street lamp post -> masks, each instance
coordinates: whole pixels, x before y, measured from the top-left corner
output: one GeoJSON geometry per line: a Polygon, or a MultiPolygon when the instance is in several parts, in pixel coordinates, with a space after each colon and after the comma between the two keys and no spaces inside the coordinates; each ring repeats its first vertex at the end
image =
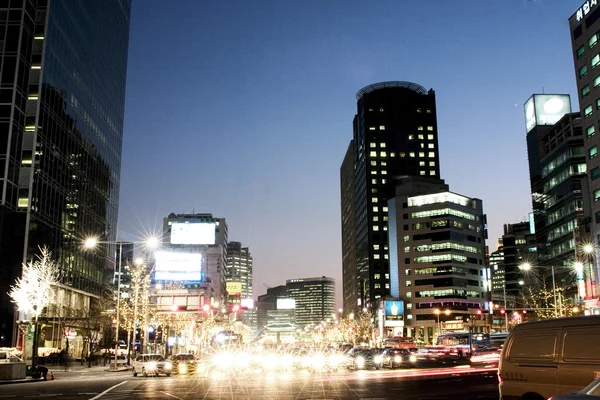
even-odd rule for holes
{"type": "Polygon", "coordinates": [[[440,310],[435,308],[434,313],[437,317],[437,335],[438,337],[441,333],[440,318],[440,310]]]}

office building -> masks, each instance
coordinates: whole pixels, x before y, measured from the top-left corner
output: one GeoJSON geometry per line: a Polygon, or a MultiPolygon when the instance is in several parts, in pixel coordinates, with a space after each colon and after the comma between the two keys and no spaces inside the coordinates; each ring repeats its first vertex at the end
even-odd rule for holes
{"type": "Polygon", "coordinates": [[[390,293],[393,298],[404,301],[402,336],[410,336],[426,343],[433,343],[434,338],[442,331],[485,331],[487,324],[484,318],[488,295],[487,283],[489,279],[485,259],[486,217],[483,213],[482,201],[451,192],[443,180],[418,177],[404,178],[396,188],[395,197],[388,200],[389,229],[390,293]]]}
{"type": "Polygon", "coordinates": [[[534,268],[538,265],[536,241],[535,233],[531,231],[532,225],[529,220],[523,222],[508,224],[504,224],[504,233],[502,237],[502,246],[505,286],[507,294],[514,297],[516,303],[511,307],[525,307],[530,296],[529,290],[532,286],[533,275],[523,271],[524,265],[528,264],[534,268]]]}
{"type": "MultiPolygon", "coordinates": [[[[48,246],[60,270],[60,286],[57,290],[58,298],[69,304],[85,305],[95,296],[100,296],[113,279],[115,246],[102,244],[92,251],[82,252],[82,241],[89,236],[97,236],[100,241],[112,242],[116,241],[130,16],[130,0],[51,1],[35,0],[2,1],[0,28],[2,40],[0,55],[2,70],[0,81],[0,155],[2,196],[0,203],[0,336],[0,346],[8,346],[16,342],[15,309],[7,294],[9,287],[21,273],[21,264],[37,257],[39,246],[48,246]]],[[[32,318],[23,314],[19,318],[32,318]]]]}
{"type": "MultiPolygon", "coordinates": [[[[536,263],[531,263],[532,273],[541,277],[547,289],[551,288],[553,279],[558,287],[566,289],[568,296],[577,292],[574,272],[575,264],[579,257],[578,251],[589,236],[591,227],[590,223],[589,182],[586,175],[588,158],[591,153],[585,142],[588,135],[594,136],[595,127],[577,113],[571,113],[570,100],[569,95],[552,95],[545,94],[532,96],[525,104],[527,143],[537,259],[536,263]]],[[[508,291],[517,291],[517,279],[508,278],[508,291]]],[[[517,270],[511,277],[521,276],[526,279],[528,274],[517,275],[517,270]]]]}
{"type": "Polygon", "coordinates": [[[195,289],[203,288],[203,296],[198,304],[225,304],[227,299],[226,282],[228,227],[225,218],[216,218],[209,214],[194,213],[190,214],[179,214],[171,213],[163,220],[163,253],[166,261],[161,264],[160,260],[156,260],[155,275],[155,281],[180,282],[195,289]],[[180,253],[173,257],[172,253],[180,253]]]}
{"type": "Polygon", "coordinates": [[[586,208],[586,230],[580,233],[579,240],[583,246],[576,247],[578,259],[584,262],[585,269],[582,277],[585,281],[585,292],[579,295],[585,300],[587,312],[600,313],[599,287],[600,279],[598,264],[600,254],[598,253],[600,238],[600,178],[600,159],[597,155],[600,148],[600,68],[596,68],[600,65],[600,8],[596,0],[585,0],[569,19],[572,44],[575,74],[581,118],[579,122],[581,126],[585,161],[587,165],[584,188],[589,188],[588,192],[583,192],[586,208]],[[591,252],[581,251],[589,248],[591,252]]]}
{"type": "Polygon", "coordinates": [[[295,310],[296,324],[301,327],[311,324],[315,324],[332,319],[335,312],[335,283],[334,278],[322,277],[291,279],[286,281],[287,296],[295,301],[295,310]]]}
{"type": "Polygon", "coordinates": [[[113,285],[115,290],[119,290],[122,294],[122,297],[129,297],[131,285],[131,279],[130,266],[132,266],[134,262],[134,243],[130,242],[118,242],[116,248],[115,275],[113,285]]]}
{"type": "Polygon", "coordinates": [[[343,301],[345,314],[365,308],[377,307],[377,300],[389,295],[389,276],[390,268],[388,258],[388,211],[387,200],[395,196],[395,189],[401,177],[416,176],[438,179],[440,175],[435,95],[432,89],[428,90],[415,83],[394,81],[378,83],[364,87],[357,94],[357,112],[353,121],[353,136],[340,168],[341,202],[343,301]]]}
{"type": "Polygon", "coordinates": [[[253,260],[248,247],[242,247],[241,242],[228,242],[227,247],[226,282],[229,303],[235,302],[238,303],[243,299],[253,299],[252,294],[253,260]]]}
{"type": "Polygon", "coordinates": [[[505,308],[510,303],[507,298],[506,287],[506,282],[504,262],[504,258],[503,247],[500,245],[497,250],[491,253],[488,259],[492,282],[491,285],[491,299],[494,306],[505,308]]]}
{"type": "Polygon", "coordinates": [[[266,294],[259,296],[258,297],[256,315],[256,323],[257,331],[262,330],[268,323],[268,312],[277,309],[277,300],[287,298],[287,289],[286,285],[279,285],[279,286],[268,288],[266,294]]]}

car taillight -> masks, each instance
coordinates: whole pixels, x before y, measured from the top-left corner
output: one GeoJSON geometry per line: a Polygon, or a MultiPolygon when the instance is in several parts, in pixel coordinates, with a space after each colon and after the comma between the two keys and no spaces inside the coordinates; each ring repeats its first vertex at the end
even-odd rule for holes
{"type": "Polygon", "coordinates": [[[497,373],[499,383],[502,383],[502,378],[499,372],[498,375],[497,373]]]}

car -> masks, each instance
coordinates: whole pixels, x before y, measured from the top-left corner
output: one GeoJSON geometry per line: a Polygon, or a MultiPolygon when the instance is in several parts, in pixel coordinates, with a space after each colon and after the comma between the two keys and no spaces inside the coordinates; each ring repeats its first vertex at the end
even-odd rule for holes
{"type": "Polygon", "coordinates": [[[548,400],[600,400],[600,376],[589,385],[583,389],[579,391],[572,393],[568,394],[564,394],[552,397],[548,400]]]}
{"type": "Polygon", "coordinates": [[[172,372],[172,366],[171,362],[166,361],[162,355],[158,354],[143,354],[136,357],[132,364],[132,373],[134,377],[141,373],[144,377],[151,375],[157,376],[161,374],[168,376],[170,376],[172,372]]]}
{"type": "Polygon", "coordinates": [[[392,368],[404,366],[413,366],[417,361],[417,356],[411,353],[408,349],[402,348],[386,348],[382,353],[382,366],[385,366],[389,368],[392,368]]]}
{"type": "Polygon", "coordinates": [[[346,353],[345,365],[347,369],[354,369],[358,370],[363,369],[380,369],[382,365],[382,361],[381,350],[377,349],[361,348],[353,348],[346,353]]]}
{"type": "Polygon", "coordinates": [[[172,365],[172,369],[173,373],[180,374],[193,374],[197,372],[198,368],[198,361],[193,354],[180,353],[180,354],[173,355],[169,358],[172,365]]]}

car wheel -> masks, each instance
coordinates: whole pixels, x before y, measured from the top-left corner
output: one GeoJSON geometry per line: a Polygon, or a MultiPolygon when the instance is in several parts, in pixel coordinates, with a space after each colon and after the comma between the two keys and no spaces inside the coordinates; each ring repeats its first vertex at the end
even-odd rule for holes
{"type": "Polygon", "coordinates": [[[136,373],[135,368],[133,368],[132,371],[133,376],[136,377],[137,375],[137,371],[136,373]]]}
{"type": "Polygon", "coordinates": [[[148,377],[148,375],[145,369],[143,367],[142,370],[142,374],[144,377],[148,377]]]}
{"type": "Polygon", "coordinates": [[[169,377],[170,377],[171,373],[166,373],[166,376],[169,377]]]}

